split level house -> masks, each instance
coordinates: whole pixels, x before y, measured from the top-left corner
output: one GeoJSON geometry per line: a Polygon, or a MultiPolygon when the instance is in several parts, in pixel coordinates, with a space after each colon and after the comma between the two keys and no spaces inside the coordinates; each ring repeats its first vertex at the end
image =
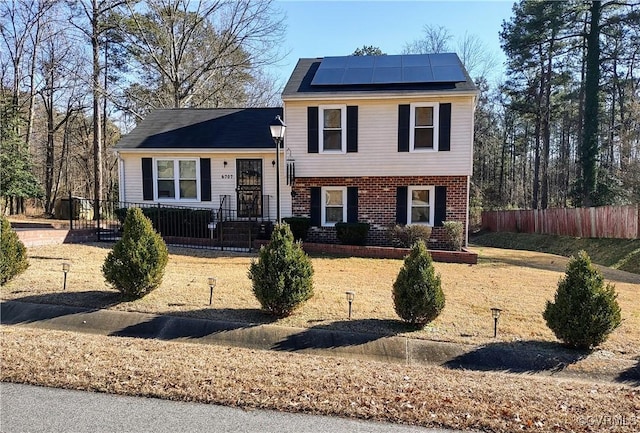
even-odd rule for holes
{"type": "Polygon", "coordinates": [[[473,157],[474,111],[478,91],[455,53],[425,55],[352,56],[300,59],[282,93],[283,108],[209,109],[170,109],[153,111],[117,145],[121,201],[225,210],[226,219],[274,221],[277,213],[276,168],[281,166],[280,197],[281,215],[311,218],[308,242],[336,242],[335,223],[340,222],[368,222],[370,226],[367,243],[371,245],[388,245],[387,229],[396,224],[424,224],[432,226],[432,248],[444,244],[443,221],[458,221],[468,226],[469,189],[473,157]],[[268,126],[278,114],[286,124],[284,143],[276,163],[276,147],[268,126]]]}

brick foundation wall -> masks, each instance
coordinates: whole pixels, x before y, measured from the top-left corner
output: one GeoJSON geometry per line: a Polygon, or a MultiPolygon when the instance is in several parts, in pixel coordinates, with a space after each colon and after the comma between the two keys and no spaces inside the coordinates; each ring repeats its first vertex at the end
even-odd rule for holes
{"type": "Polygon", "coordinates": [[[67,243],[78,243],[93,242],[97,241],[97,235],[95,229],[72,230],[62,229],[17,229],[16,233],[25,246],[53,245],[67,243]]]}
{"type": "MultiPolygon", "coordinates": [[[[467,221],[467,176],[382,176],[380,177],[365,177],[297,178],[293,190],[292,212],[294,216],[310,217],[310,188],[329,186],[358,187],[358,221],[369,223],[371,226],[367,240],[367,245],[390,245],[387,233],[388,227],[396,225],[396,188],[403,186],[446,186],[447,190],[446,207],[446,221],[461,221],[466,227],[467,221]]],[[[311,227],[308,234],[308,242],[314,242],[337,243],[335,229],[331,227],[311,227]]],[[[433,227],[429,248],[445,248],[444,231],[441,227],[433,227]]]]}

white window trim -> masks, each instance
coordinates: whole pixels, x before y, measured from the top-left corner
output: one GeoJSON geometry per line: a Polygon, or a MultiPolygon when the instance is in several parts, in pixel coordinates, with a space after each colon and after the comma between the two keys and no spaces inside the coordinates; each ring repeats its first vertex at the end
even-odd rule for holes
{"type": "Polygon", "coordinates": [[[416,224],[425,225],[433,227],[434,223],[435,215],[435,186],[408,186],[407,209],[407,224],[416,224]],[[429,219],[430,223],[418,222],[414,222],[411,220],[412,216],[412,192],[416,190],[429,190],[429,219]]]}
{"type": "Polygon", "coordinates": [[[347,108],[346,104],[344,105],[336,104],[338,105],[327,105],[319,106],[318,114],[319,116],[318,122],[319,128],[319,153],[336,154],[346,154],[347,134],[347,113],[346,115],[347,108]],[[324,109],[341,109],[341,150],[324,150],[324,109]]]}
{"type": "Polygon", "coordinates": [[[342,192],[343,206],[343,214],[342,221],[345,222],[347,221],[347,187],[331,186],[321,187],[321,225],[324,227],[334,227],[336,223],[334,222],[326,222],[326,191],[329,190],[333,191],[335,190],[339,190],[342,192]]]}
{"type": "Polygon", "coordinates": [[[201,200],[200,192],[201,188],[200,163],[199,158],[181,158],[163,157],[153,158],[153,169],[154,191],[154,200],[158,202],[178,203],[196,202],[200,202],[201,200]],[[179,172],[179,161],[194,161],[196,166],[196,198],[180,199],[179,172]],[[158,177],[157,162],[159,161],[173,161],[174,165],[174,183],[175,193],[174,191],[175,198],[158,197],[158,177]]]}
{"type": "Polygon", "coordinates": [[[438,152],[439,130],[439,103],[412,103],[410,106],[410,135],[409,140],[410,152],[438,152]],[[433,107],[433,149],[425,148],[415,148],[415,130],[416,126],[415,123],[416,119],[415,110],[420,107],[433,107]]]}

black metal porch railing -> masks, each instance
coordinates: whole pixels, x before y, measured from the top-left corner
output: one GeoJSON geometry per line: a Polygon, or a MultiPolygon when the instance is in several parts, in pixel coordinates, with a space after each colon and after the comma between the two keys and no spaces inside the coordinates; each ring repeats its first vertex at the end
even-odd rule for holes
{"type": "MultiPolygon", "coordinates": [[[[272,224],[268,213],[239,219],[236,210],[230,208],[230,196],[222,196],[218,208],[210,208],[166,205],[157,203],[112,202],[102,201],[98,218],[78,218],[73,211],[73,201],[69,201],[70,229],[95,229],[99,241],[114,241],[121,238],[127,210],[132,207],[138,207],[150,220],[154,228],[165,240],[168,244],[196,248],[215,248],[244,251],[251,249],[252,241],[257,238],[266,238],[270,236],[272,224]]],[[[263,196],[263,207],[268,210],[269,196],[263,196]]]]}

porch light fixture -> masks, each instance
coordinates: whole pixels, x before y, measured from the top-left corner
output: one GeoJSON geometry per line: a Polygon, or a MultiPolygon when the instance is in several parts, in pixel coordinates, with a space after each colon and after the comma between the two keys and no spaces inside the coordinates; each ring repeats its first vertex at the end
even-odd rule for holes
{"type": "Polygon", "coordinates": [[[64,276],[63,279],[63,291],[66,290],[67,274],[69,272],[70,268],[70,264],[66,262],[64,263],[62,263],[62,268],[64,276]]]}
{"type": "Polygon", "coordinates": [[[352,304],[355,296],[355,292],[353,291],[346,291],[345,293],[347,298],[348,304],[348,316],[349,320],[351,319],[352,315],[352,304]]]}
{"type": "Polygon", "coordinates": [[[228,163],[226,160],[224,161],[223,162],[223,166],[226,167],[228,163]]]}
{"type": "Polygon", "coordinates": [[[494,307],[495,308],[491,308],[492,316],[494,320],[494,338],[498,337],[497,336],[497,328],[498,320],[500,316],[502,310],[494,307]]]}
{"type": "Polygon", "coordinates": [[[276,145],[275,162],[276,160],[276,221],[279,225],[281,222],[281,214],[280,191],[280,149],[283,142],[286,126],[286,125],[278,114],[273,121],[269,124],[271,135],[276,145]]]}
{"type": "Polygon", "coordinates": [[[210,296],[209,305],[212,305],[212,301],[213,291],[216,285],[217,281],[218,280],[214,277],[209,277],[208,280],[208,282],[210,290],[210,296]]]}

